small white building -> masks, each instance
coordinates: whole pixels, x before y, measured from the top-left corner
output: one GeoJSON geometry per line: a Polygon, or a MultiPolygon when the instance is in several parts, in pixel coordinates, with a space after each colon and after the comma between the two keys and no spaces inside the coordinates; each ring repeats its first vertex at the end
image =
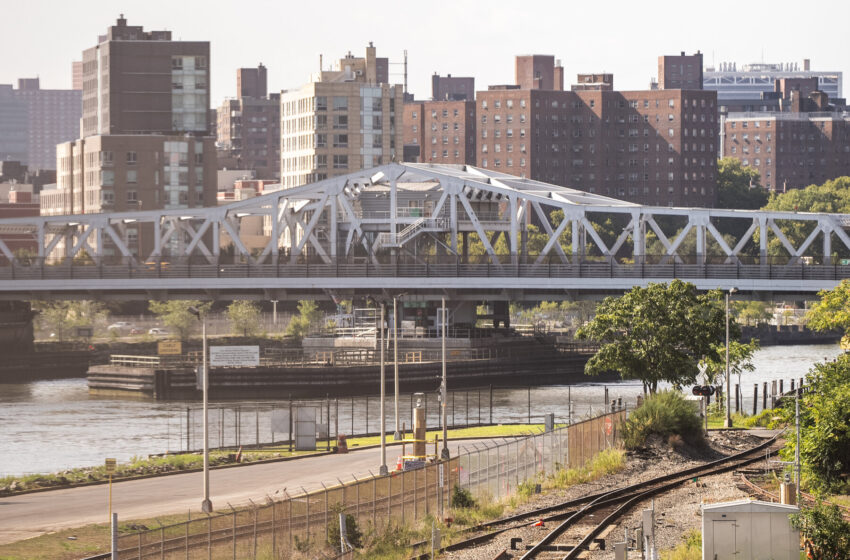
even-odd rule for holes
{"type": "Polygon", "coordinates": [[[723,503],[707,504],[702,505],[702,560],[799,560],[800,542],[799,531],[792,527],[789,515],[800,512],[796,506],[758,501],[741,500],[723,503]]]}

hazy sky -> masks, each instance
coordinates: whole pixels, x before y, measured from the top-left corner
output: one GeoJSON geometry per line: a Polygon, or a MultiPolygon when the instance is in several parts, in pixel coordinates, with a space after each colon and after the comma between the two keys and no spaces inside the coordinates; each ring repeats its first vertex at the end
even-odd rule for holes
{"type": "MultiPolygon", "coordinates": [[[[408,50],[409,89],[419,98],[429,97],[431,73],[476,77],[476,90],[491,84],[513,82],[513,57],[517,54],[552,54],[563,61],[568,85],[579,72],[614,72],[615,89],[645,89],[657,71],[657,55],[702,50],[707,65],[720,61],[751,62],[801,61],[810,57],[813,70],[839,70],[850,80],[850,44],[846,24],[850,8],[845,0],[826,0],[809,5],[796,1],[690,1],[614,0],[578,3],[571,1],[431,1],[304,2],[257,0],[226,2],[218,0],[88,0],[62,3],[56,0],[30,0],[14,3],[14,24],[5,26],[0,38],[0,83],[16,83],[17,78],[39,76],[43,88],[68,88],[71,84],[71,65],[122,12],[132,25],[171,30],[175,39],[211,41],[212,101],[215,106],[226,96],[235,96],[235,68],[264,63],[268,69],[270,91],[296,87],[307,81],[310,72],[317,70],[319,54],[323,54],[326,65],[350,52],[361,57],[368,42],[373,40],[379,55],[399,64],[408,50]]],[[[389,68],[398,83],[402,83],[401,64],[389,68]]]]}

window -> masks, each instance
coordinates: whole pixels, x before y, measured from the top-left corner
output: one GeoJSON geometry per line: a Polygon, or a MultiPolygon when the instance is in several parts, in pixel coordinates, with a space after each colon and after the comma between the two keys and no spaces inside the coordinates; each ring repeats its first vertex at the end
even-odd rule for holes
{"type": "Polygon", "coordinates": [[[182,57],[178,56],[174,56],[176,57],[172,57],[172,69],[178,70],[182,70],[183,66],[183,61],[182,57]]]}
{"type": "Polygon", "coordinates": [[[138,202],[138,198],[137,191],[133,190],[128,190],[126,194],[127,194],[127,203],[130,204],[137,204],[138,202]]]}
{"type": "Polygon", "coordinates": [[[333,120],[333,129],[348,129],[348,115],[334,115],[333,120]]]}
{"type": "Polygon", "coordinates": [[[416,119],[417,117],[417,113],[418,112],[414,111],[412,113],[412,119],[416,119]]]}
{"type": "Polygon", "coordinates": [[[670,128],[669,130],[668,128],[668,134],[670,138],[674,137],[674,129],[670,128]]]}
{"type": "Polygon", "coordinates": [[[320,134],[316,134],[316,147],[322,147],[322,148],[327,146],[327,134],[322,133],[320,134]]]}
{"type": "Polygon", "coordinates": [[[327,115],[317,115],[316,118],[316,129],[321,130],[326,129],[327,127],[327,115]]]}
{"type": "Polygon", "coordinates": [[[334,96],[333,101],[333,108],[335,111],[346,110],[348,109],[348,98],[344,96],[334,96]]]}
{"type": "Polygon", "coordinates": [[[494,108],[497,108],[495,109],[501,108],[501,101],[499,100],[495,100],[494,103],[494,108]]]}
{"type": "Polygon", "coordinates": [[[195,68],[198,69],[205,69],[207,65],[207,61],[206,57],[200,56],[196,56],[195,59],[195,68]]]}
{"type": "Polygon", "coordinates": [[[348,167],[348,155],[333,155],[333,167],[336,169],[344,169],[348,167]]]}
{"type": "Polygon", "coordinates": [[[102,190],[101,193],[101,203],[105,205],[112,205],[114,202],[114,194],[112,191],[102,190]]]}
{"type": "Polygon", "coordinates": [[[130,151],[126,153],[126,160],[127,164],[133,164],[137,163],[137,152],[133,151],[130,151]]]}
{"type": "Polygon", "coordinates": [[[520,102],[520,106],[521,108],[525,108],[526,106],[526,101],[525,99],[521,99],[520,102]]]}
{"type": "Polygon", "coordinates": [[[375,112],[381,112],[382,110],[382,98],[380,97],[373,97],[372,100],[372,111],[375,112]]]}
{"type": "MultiPolygon", "coordinates": [[[[335,134],[333,137],[333,147],[338,148],[343,148],[348,147],[348,134],[335,134]]],[[[347,167],[347,162],[346,165],[347,167]]]]}
{"type": "Polygon", "coordinates": [[[137,170],[133,169],[129,169],[131,170],[127,170],[126,178],[126,182],[129,183],[137,183],[137,170]]]}
{"type": "Polygon", "coordinates": [[[673,108],[675,107],[675,103],[674,99],[670,99],[668,102],[668,104],[669,108],[673,108]]]}
{"type": "MultiPolygon", "coordinates": [[[[317,96],[315,100],[316,110],[319,111],[327,111],[327,96],[317,96]]],[[[415,112],[414,117],[415,119],[415,112]]]]}

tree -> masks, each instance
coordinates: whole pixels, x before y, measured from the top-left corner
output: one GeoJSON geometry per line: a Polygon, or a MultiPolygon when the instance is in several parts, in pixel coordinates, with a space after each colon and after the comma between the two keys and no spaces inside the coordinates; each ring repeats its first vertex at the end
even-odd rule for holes
{"type": "MultiPolygon", "coordinates": [[[[807,390],[801,398],[800,407],[801,440],[800,456],[808,484],[815,489],[828,490],[846,493],[850,488],[847,477],[850,472],[850,354],[843,354],[830,362],[817,364],[807,375],[807,390]]],[[[793,460],[795,449],[795,438],[788,438],[781,453],[786,460],[793,460]]],[[[785,416],[793,418],[795,403],[789,398],[785,403],[785,416]]]]}
{"type": "Polygon", "coordinates": [[[818,331],[824,331],[840,329],[845,332],[841,342],[844,347],[850,340],[850,304],[850,280],[845,279],[837,286],[830,290],[823,290],[818,293],[820,299],[809,311],[806,316],[807,324],[810,329],[818,331]]]}
{"type": "Polygon", "coordinates": [[[769,193],[760,185],[760,175],[756,169],[749,167],[743,167],[740,160],[730,157],[718,159],[717,165],[718,177],[718,196],[717,207],[733,209],[760,209],[769,201],[769,193]]]}
{"type": "Polygon", "coordinates": [[[292,318],[286,329],[286,334],[295,338],[300,339],[307,335],[320,319],[322,314],[314,300],[300,300],[298,304],[299,315],[292,318]]]}
{"type": "MultiPolygon", "coordinates": [[[[639,379],[650,392],[655,393],[660,382],[668,382],[678,386],[694,383],[699,372],[698,363],[702,358],[717,359],[717,345],[725,335],[725,314],[722,302],[722,292],[715,290],[700,295],[693,284],[675,280],[669,284],[651,283],[646,287],[636,287],[618,298],[608,297],[598,305],[595,317],[577,331],[578,338],[598,341],[602,345],[598,353],[589,360],[585,368],[586,374],[595,375],[607,371],[618,371],[623,379],[639,379]]],[[[731,333],[736,338],[740,336],[738,326],[733,323],[731,333]]]]}
{"type": "Polygon", "coordinates": [[[838,507],[834,505],[829,505],[819,502],[813,507],[804,509],[799,513],[791,516],[792,524],[800,530],[807,543],[807,553],[811,552],[811,557],[815,560],[843,560],[850,549],[850,524],[844,520],[838,507]]]}
{"type": "Polygon", "coordinates": [[[54,334],[56,340],[61,341],[75,337],[74,329],[78,327],[94,327],[95,323],[105,318],[107,314],[102,303],[85,300],[83,301],[59,301],[55,302],[39,301],[32,301],[32,308],[37,314],[37,321],[42,331],[49,331],[54,334]]]}
{"type": "Polygon", "coordinates": [[[227,307],[227,311],[228,318],[231,324],[231,329],[234,334],[245,336],[253,336],[260,332],[260,309],[258,305],[253,302],[244,300],[234,301],[227,307]]]}
{"type": "Polygon", "coordinates": [[[756,326],[766,323],[774,316],[771,303],[755,300],[740,302],[732,302],[732,308],[734,316],[747,326],[755,325],[756,326]]]}
{"type": "MultiPolygon", "coordinates": [[[[752,362],[752,356],[759,347],[759,341],[754,339],[747,343],[742,343],[737,340],[732,339],[730,334],[729,357],[730,376],[737,375],[740,386],[742,371],[753,371],[755,368],[752,362]]],[[[718,378],[725,378],[726,359],[725,350],[725,341],[715,345],[713,357],[705,356],[701,362],[710,384],[714,384],[718,378]]],[[[731,334],[731,318],[730,320],[730,332],[731,334]]]]}
{"type": "Polygon", "coordinates": [[[198,322],[197,318],[189,309],[193,307],[199,310],[202,314],[206,314],[211,307],[212,302],[204,303],[198,300],[179,300],[161,301],[149,300],[149,310],[158,316],[165,326],[172,330],[175,335],[181,340],[187,340],[192,331],[196,328],[198,322]]]}

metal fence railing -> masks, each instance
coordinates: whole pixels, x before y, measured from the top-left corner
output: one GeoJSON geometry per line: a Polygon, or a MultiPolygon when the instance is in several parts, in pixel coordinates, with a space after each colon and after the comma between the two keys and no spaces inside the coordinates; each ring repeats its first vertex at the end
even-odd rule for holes
{"type": "Polygon", "coordinates": [[[313,491],[284,490],[282,499],[267,498],[265,503],[227,511],[149,530],[126,532],[118,536],[118,559],[123,560],[159,559],[288,558],[296,552],[308,552],[311,558],[334,557],[339,548],[328,540],[341,512],[352,516],[363,533],[380,532],[390,525],[402,525],[416,521],[430,514],[439,517],[450,505],[452,489],[455,485],[468,489],[475,495],[501,498],[512,495],[522,482],[536,480],[539,473],[551,473],[563,466],[581,464],[600,450],[616,445],[619,440],[619,425],[625,418],[625,411],[619,411],[544,433],[505,441],[484,447],[466,449],[450,460],[431,463],[421,468],[336,483],[313,491]]]}

